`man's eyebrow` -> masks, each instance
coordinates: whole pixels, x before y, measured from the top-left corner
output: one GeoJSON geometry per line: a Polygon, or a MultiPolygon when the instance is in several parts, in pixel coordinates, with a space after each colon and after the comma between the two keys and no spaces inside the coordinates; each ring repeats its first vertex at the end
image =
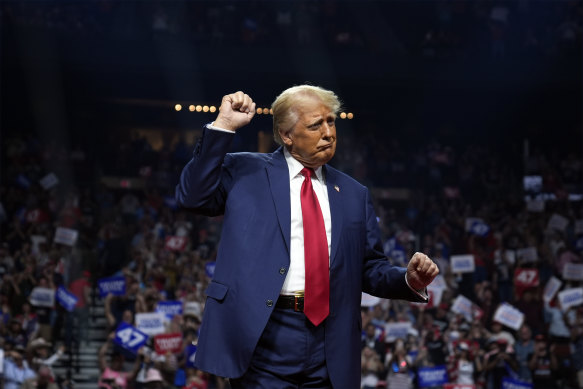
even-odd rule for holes
{"type": "Polygon", "coordinates": [[[313,127],[323,123],[324,122],[324,118],[321,118],[312,123],[307,125],[307,127],[313,127]]]}

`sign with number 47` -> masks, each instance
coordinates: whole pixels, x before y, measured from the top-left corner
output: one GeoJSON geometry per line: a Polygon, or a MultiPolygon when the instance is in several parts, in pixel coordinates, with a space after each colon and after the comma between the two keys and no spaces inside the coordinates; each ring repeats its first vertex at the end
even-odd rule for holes
{"type": "Polygon", "coordinates": [[[142,332],[136,328],[126,323],[122,322],[118,327],[115,334],[114,343],[115,343],[134,354],[136,354],[141,347],[145,345],[148,339],[148,335],[142,332]]]}
{"type": "Polygon", "coordinates": [[[515,269],[514,280],[515,285],[523,287],[533,287],[538,286],[540,281],[538,269],[522,268],[515,269]]]}

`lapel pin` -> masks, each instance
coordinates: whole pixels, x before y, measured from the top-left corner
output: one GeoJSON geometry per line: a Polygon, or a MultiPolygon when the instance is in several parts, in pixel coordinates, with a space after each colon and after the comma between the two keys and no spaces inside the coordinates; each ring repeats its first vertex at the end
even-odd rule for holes
{"type": "Polygon", "coordinates": [[[338,185],[334,185],[334,189],[338,192],[340,192],[340,189],[338,185]]]}

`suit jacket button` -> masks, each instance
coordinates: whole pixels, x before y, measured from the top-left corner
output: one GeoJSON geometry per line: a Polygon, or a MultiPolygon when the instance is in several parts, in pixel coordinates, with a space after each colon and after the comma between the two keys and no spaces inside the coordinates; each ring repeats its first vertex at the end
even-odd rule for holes
{"type": "Polygon", "coordinates": [[[282,275],[284,275],[286,272],[286,268],[284,267],[282,267],[279,269],[279,273],[282,275]]]}
{"type": "Polygon", "coordinates": [[[270,299],[266,301],[267,308],[268,307],[272,307],[273,305],[273,300],[270,299]]]}

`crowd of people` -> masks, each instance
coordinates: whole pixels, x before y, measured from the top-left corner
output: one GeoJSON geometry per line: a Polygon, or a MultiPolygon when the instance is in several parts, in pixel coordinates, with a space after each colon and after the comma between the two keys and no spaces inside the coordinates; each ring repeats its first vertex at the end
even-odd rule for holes
{"type": "Polygon", "coordinates": [[[428,58],[475,55],[480,54],[500,58],[516,53],[541,57],[572,50],[581,45],[582,33],[581,19],[583,8],[580,1],[551,2],[441,1],[426,4],[388,1],[384,2],[364,3],[356,1],[248,2],[222,1],[122,3],[106,1],[79,3],[65,3],[53,1],[40,3],[5,2],[0,8],[0,16],[4,24],[43,29],[76,37],[113,37],[117,39],[133,39],[145,36],[174,36],[215,45],[236,44],[262,46],[284,42],[289,45],[312,47],[320,45],[345,49],[363,49],[367,51],[417,54],[428,58]],[[367,23],[370,17],[376,18],[374,23],[367,23]]]}
{"type": "MultiPolygon", "coordinates": [[[[439,301],[433,300],[428,306],[388,300],[362,304],[362,388],[412,388],[427,385],[420,380],[425,369],[444,368],[448,376],[442,382],[472,384],[479,388],[500,388],[502,380],[509,378],[532,383],[534,388],[583,388],[583,306],[562,310],[556,294],[546,302],[542,290],[552,278],[560,280],[566,289],[581,286],[581,281],[564,279],[564,267],[581,263],[583,230],[577,224],[583,217],[582,201],[569,201],[568,190],[582,180],[582,163],[568,154],[558,161],[542,153],[529,157],[528,168],[501,163],[485,146],[466,145],[463,150],[430,142],[411,154],[391,152],[402,148],[396,140],[369,144],[368,149],[340,146],[334,164],[372,186],[387,256],[394,264],[402,266],[417,249],[430,255],[440,265],[442,290],[439,301]],[[541,207],[525,201],[520,171],[543,177],[541,190],[554,196],[541,207]],[[493,318],[500,303],[508,303],[525,315],[520,327],[511,328],[493,318]],[[476,270],[470,273],[453,273],[449,259],[456,254],[473,254],[476,270]],[[392,184],[411,189],[411,199],[387,200],[379,189],[392,184]],[[469,317],[456,309],[458,296],[466,297],[476,309],[469,317]],[[516,275],[525,270],[536,270],[536,280],[525,285],[516,275]],[[479,219],[486,230],[467,229],[467,219],[479,219]],[[395,337],[394,323],[407,323],[407,332],[395,337]],[[548,222],[556,214],[565,218],[564,229],[548,222]],[[392,158],[380,163],[377,157],[389,147],[392,158]],[[534,248],[534,257],[520,249],[534,248]],[[415,180],[404,179],[414,174],[415,180]]],[[[1,201],[0,291],[2,318],[0,325],[4,388],[17,388],[20,383],[66,387],[72,382],[55,375],[50,365],[86,340],[91,305],[103,301],[109,334],[99,352],[100,384],[103,388],[156,387],[205,388],[228,387],[228,382],[193,369],[188,360],[196,343],[213,262],[220,237],[221,218],[206,218],[175,207],[172,187],[151,184],[175,180],[191,146],[179,142],[161,151],[154,150],[138,137],[120,143],[119,153],[132,149],[137,177],[143,161],[150,161],[151,173],[141,177],[146,188],[127,188],[76,184],[77,169],[86,174],[91,160],[77,148],[56,150],[52,144],[40,144],[36,138],[15,135],[3,142],[1,201]],[[136,326],[136,315],[155,311],[160,301],[182,301],[183,311],[166,322],[165,333],[182,335],[180,351],[158,354],[152,342],[131,352],[114,339],[121,325],[136,326]],[[58,302],[52,307],[37,304],[30,296],[37,287],[56,290],[61,285],[77,297],[77,306],[70,313],[58,302]],[[98,295],[96,287],[100,278],[122,276],[127,286],[124,295],[98,295]],[[74,244],[55,243],[57,227],[73,229],[79,234],[74,244]],[[44,179],[48,173],[72,179],[47,185],[44,179]],[[179,245],[168,244],[169,238],[178,238],[179,245]],[[158,180],[163,169],[166,179],[158,180]]]]}

